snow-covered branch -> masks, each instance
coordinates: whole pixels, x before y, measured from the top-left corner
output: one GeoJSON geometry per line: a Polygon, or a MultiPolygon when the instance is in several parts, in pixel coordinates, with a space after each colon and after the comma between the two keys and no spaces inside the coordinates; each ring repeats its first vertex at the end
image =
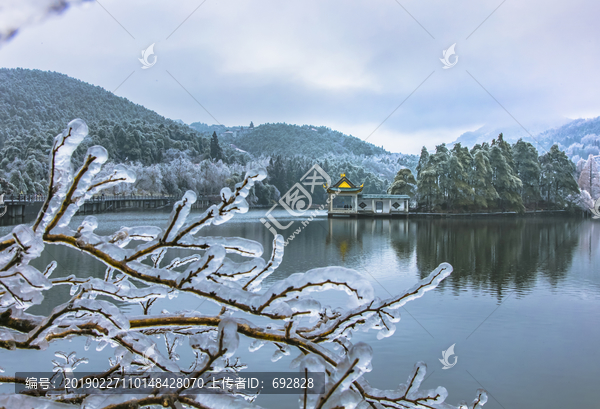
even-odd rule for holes
{"type": "MultiPolygon", "coordinates": [[[[97,235],[98,220],[90,215],[77,227],[70,227],[72,217],[86,201],[106,188],[135,181],[135,175],[124,166],[115,166],[107,176],[100,171],[107,158],[106,150],[98,146],[90,147],[80,168],[74,172],[70,157],[87,134],[87,124],[77,118],[56,138],[50,156],[50,177],[48,194],[41,211],[32,226],[20,225],[0,241],[0,349],[44,349],[65,339],[84,338],[99,350],[111,345],[113,353],[105,368],[100,368],[92,378],[121,377],[131,374],[144,376],[151,371],[187,374],[196,378],[220,371],[239,373],[245,368],[238,351],[240,336],[253,340],[251,353],[267,343],[276,347],[274,361],[293,352],[299,353],[292,365],[302,372],[325,372],[325,391],[320,395],[305,395],[299,400],[303,408],[363,407],[382,408],[455,408],[446,402],[446,389],[420,390],[427,367],[419,362],[406,383],[391,391],[372,388],[362,375],[370,371],[373,351],[368,344],[350,342],[350,332],[360,329],[376,331],[379,339],[393,335],[401,307],[434,288],[453,271],[445,262],[407,291],[384,300],[377,298],[371,284],[357,271],[341,267],[317,268],[264,285],[265,281],[280,265],[284,256],[283,237],[275,236],[271,254],[263,259],[263,246],[256,241],[240,238],[200,236],[203,227],[225,223],[237,214],[248,212],[247,197],[255,183],[267,177],[264,169],[250,170],[234,189],[222,188],[219,202],[197,217],[190,214],[197,195],[189,190],[174,206],[166,226],[124,227],[108,235],[97,235]],[[30,264],[48,245],[68,246],[107,266],[104,278],[81,275],[61,275],[54,261],[41,272],[30,264]],[[185,310],[175,313],[156,313],[151,309],[156,300],[175,297],[183,293],[218,304],[222,311],[214,316],[185,310]],[[71,295],[46,315],[33,315],[26,310],[42,302],[45,293],[57,286],[69,286],[71,295]],[[340,291],[348,297],[354,308],[324,305],[313,295],[326,290],[340,291]],[[181,362],[177,348],[188,347],[196,358],[193,362],[181,362]],[[173,249],[185,249],[190,255],[170,257],[173,249]],[[164,355],[156,342],[156,335],[164,342],[164,355]],[[270,319],[267,328],[255,323],[270,319]]],[[[39,406],[50,408],[119,408],[160,405],[175,408],[256,408],[253,395],[228,390],[220,395],[188,394],[191,390],[183,386],[175,390],[158,390],[152,395],[46,395],[42,390],[36,398],[30,394],[0,395],[0,406],[11,407],[39,406]]],[[[86,359],[67,351],[56,356],[63,361],[54,361],[55,371],[76,376],[75,368],[86,363],[86,359]]],[[[478,391],[474,402],[459,408],[479,409],[488,400],[484,391],[478,391]]],[[[21,379],[8,374],[0,379],[8,383],[22,383],[21,379]]]]}

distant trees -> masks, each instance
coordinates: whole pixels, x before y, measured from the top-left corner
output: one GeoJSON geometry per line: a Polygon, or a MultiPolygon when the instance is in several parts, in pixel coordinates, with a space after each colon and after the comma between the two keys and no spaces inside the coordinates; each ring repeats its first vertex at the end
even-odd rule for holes
{"type": "MultiPolygon", "coordinates": [[[[176,157],[168,152],[177,151],[195,163],[211,157],[210,134],[200,133],[184,124],[177,123],[143,107],[100,88],[58,73],[21,69],[0,69],[0,173],[7,180],[13,179],[19,182],[19,188],[11,185],[17,192],[46,193],[48,169],[47,158],[51,148],[53,137],[63,126],[65,122],[78,117],[84,118],[90,125],[90,133],[73,154],[74,160],[81,160],[90,146],[101,145],[106,148],[110,157],[117,163],[138,163],[148,168],[155,164],[171,162],[176,157]]],[[[231,163],[237,162],[243,165],[250,160],[249,155],[224,144],[215,159],[231,163]]],[[[8,193],[4,187],[2,193],[8,193]]]]}
{"type": "Polygon", "coordinates": [[[578,119],[571,121],[560,127],[548,130],[539,135],[537,140],[549,150],[552,144],[558,143],[560,149],[564,151],[576,164],[582,158],[585,160],[590,154],[596,156],[600,154],[600,116],[592,119],[578,119]]]}
{"type": "Polygon", "coordinates": [[[555,145],[545,154],[540,157],[533,144],[520,140],[512,146],[500,135],[490,145],[486,143],[475,145],[470,151],[458,143],[450,150],[443,144],[437,146],[435,153],[431,155],[424,146],[417,166],[417,202],[422,209],[430,211],[444,210],[459,211],[501,210],[523,212],[526,207],[535,208],[541,203],[546,207],[556,207],[563,208],[568,203],[574,204],[574,197],[580,193],[574,178],[575,166],[563,151],[555,145]]]}
{"type": "Polygon", "coordinates": [[[16,187],[13,185],[7,180],[1,177],[0,178],[0,189],[1,189],[0,193],[12,193],[16,191],[16,187]]]}
{"type": "Polygon", "coordinates": [[[254,130],[235,142],[236,146],[256,156],[280,156],[284,157],[305,156],[314,159],[321,158],[329,154],[344,155],[348,154],[369,156],[389,153],[381,148],[365,142],[358,138],[350,136],[323,126],[305,125],[301,126],[282,123],[271,124],[267,123],[250,129],[254,130]]]}
{"type": "Polygon", "coordinates": [[[288,181],[287,168],[290,166],[286,166],[281,156],[278,156],[274,158],[270,158],[268,167],[267,168],[267,174],[272,176],[268,176],[268,181],[279,190],[280,193],[284,193],[293,185],[294,181],[288,181]]]}
{"type": "Polygon", "coordinates": [[[9,180],[10,184],[14,186],[16,191],[13,193],[17,194],[21,194],[21,193],[25,194],[30,193],[26,181],[25,183],[25,179],[22,174],[19,170],[13,170],[15,171],[11,172],[9,180]]]}
{"type": "MultiPolygon", "coordinates": [[[[168,162],[145,166],[138,162],[127,165],[136,173],[137,177],[135,183],[118,185],[107,190],[107,194],[159,194],[180,195],[187,190],[192,190],[201,195],[217,195],[224,185],[233,188],[235,184],[242,180],[242,175],[252,166],[265,166],[265,160],[250,162],[244,166],[238,163],[231,164],[207,159],[195,163],[183,154],[168,162]]],[[[255,190],[249,194],[249,203],[254,204],[268,204],[279,198],[279,191],[272,185],[261,180],[255,186],[255,190]]],[[[109,175],[118,165],[113,162],[105,163],[102,171],[109,175]]]]}

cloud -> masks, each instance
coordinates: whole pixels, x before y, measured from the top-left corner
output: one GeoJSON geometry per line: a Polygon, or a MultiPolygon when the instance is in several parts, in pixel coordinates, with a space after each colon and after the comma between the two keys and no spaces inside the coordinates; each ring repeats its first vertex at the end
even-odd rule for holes
{"type": "Polygon", "coordinates": [[[214,123],[213,119],[191,98],[188,92],[222,123],[230,125],[271,122],[324,125],[365,139],[381,123],[369,141],[393,151],[418,153],[422,144],[431,148],[443,141],[452,142],[464,131],[477,129],[483,125],[501,128],[522,124],[526,129],[566,117],[600,116],[600,102],[596,95],[600,80],[595,71],[600,62],[595,41],[600,32],[594,16],[600,14],[600,4],[579,0],[566,4],[540,1],[494,3],[469,0],[449,3],[438,1],[402,1],[405,10],[394,1],[368,2],[322,1],[280,2],[274,0],[213,2],[182,1],[175,7],[164,1],[130,1],[105,0],[86,9],[78,7],[61,16],[30,27],[0,49],[3,65],[55,70],[113,91],[127,78],[116,93],[171,118],[214,123]],[[141,51],[154,42],[158,62],[152,69],[142,70],[138,60],[141,51]],[[459,62],[452,69],[442,70],[442,51],[455,43],[459,62]]]}

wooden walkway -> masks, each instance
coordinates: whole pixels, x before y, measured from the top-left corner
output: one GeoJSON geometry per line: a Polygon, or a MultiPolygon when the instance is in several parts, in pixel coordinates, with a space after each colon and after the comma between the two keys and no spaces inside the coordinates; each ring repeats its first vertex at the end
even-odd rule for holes
{"type": "MultiPolygon", "coordinates": [[[[107,195],[103,196],[96,196],[85,202],[79,209],[78,214],[90,214],[114,211],[135,210],[166,209],[171,207],[177,201],[181,199],[181,196],[167,195],[162,196],[142,195],[107,195]]],[[[45,198],[40,195],[9,195],[4,197],[4,206],[0,205],[0,214],[5,213],[4,218],[12,218],[37,215],[41,208],[45,198]]],[[[192,209],[202,209],[207,208],[211,205],[220,202],[220,197],[217,195],[204,195],[198,197],[196,202],[192,205],[192,209]]]]}

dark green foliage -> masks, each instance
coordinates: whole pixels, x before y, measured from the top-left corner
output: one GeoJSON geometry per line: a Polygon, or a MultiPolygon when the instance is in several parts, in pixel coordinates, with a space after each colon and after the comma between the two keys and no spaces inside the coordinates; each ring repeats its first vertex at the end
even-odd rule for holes
{"type": "Polygon", "coordinates": [[[216,132],[213,132],[211,139],[210,146],[210,155],[213,160],[222,160],[223,158],[223,154],[216,132]]]}
{"type": "Polygon", "coordinates": [[[281,194],[284,194],[295,182],[291,180],[289,182],[287,175],[286,168],[292,168],[289,164],[284,163],[284,158],[283,160],[281,156],[277,156],[275,159],[271,158],[269,164],[267,168],[267,172],[268,178],[269,183],[277,188],[281,194]]]}
{"type": "Polygon", "coordinates": [[[541,169],[538,157],[538,152],[532,144],[519,139],[513,147],[513,152],[514,168],[518,177],[522,182],[521,196],[525,205],[530,204],[536,204],[540,198],[540,187],[539,182],[541,169]]]}
{"type": "Polygon", "coordinates": [[[499,197],[497,201],[498,206],[502,211],[507,210],[520,212],[525,211],[520,193],[522,189],[522,182],[516,174],[511,145],[502,139],[504,134],[500,133],[497,140],[492,140],[492,146],[489,151],[489,155],[492,172],[492,183],[499,197]]]}
{"type": "Polygon", "coordinates": [[[486,142],[483,146],[476,144],[470,152],[473,158],[473,168],[471,171],[470,183],[473,188],[473,207],[477,209],[486,209],[493,206],[496,201],[499,197],[497,192],[492,183],[492,169],[489,158],[489,148],[486,142]]]}
{"type": "Polygon", "coordinates": [[[429,160],[430,155],[425,146],[423,146],[420,157],[418,163],[416,167],[417,176],[417,180],[419,178],[422,171],[427,167],[429,160]]]}
{"type": "Polygon", "coordinates": [[[265,124],[239,131],[234,143],[239,148],[257,156],[276,156],[289,157],[301,155],[314,159],[319,158],[332,153],[336,155],[352,154],[357,155],[367,155],[386,154],[385,150],[352,136],[348,136],[323,126],[319,127],[290,125],[283,123],[265,124]]]}
{"type": "Polygon", "coordinates": [[[471,185],[471,171],[473,167],[473,159],[467,147],[463,147],[458,142],[452,149],[448,167],[448,177],[449,181],[448,194],[448,204],[449,208],[464,208],[472,203],[473,193],[473,188],[471,185]]]}
{"type": "Polygon", "coordinates": [[[254,187],[254,193],[257,198],[257,204],[263,206],[271,206],[276,203],[280,196],[280,194],[276,188],[270,184],[265,184],[262,182],[257,182],[254,187]]]}
{"type": "Polygon", "coordinates": [[[124,98],[119,97],[100,87],[94,86],[59,73],[24,69],[3,69],[0,72],[0,146],[7,140],[17,137],[34,136],[53,136],[64,128],[65,124],[75,118],[82,118],[89,124],[96,121],[105,120],[119,123],[136,119],[152,124],[168,123],[173,122],[142,106],[133,103],[124,98]]]}
{"type": "MultiPolygon", "coordinates": [[[[154,112],[100,88],[58,73],[23,69],[0,69],[0,169],[8,180],[11,174],[30,193],[44,193],[47,181],[48,165],[47,160],[54,138],[72,119],[81,118],[87,122],[90,134],[73,155],[74,163],[81,161],[88,147],[102,144],[107,150],[111,161],[133,163],[138,162],[146,166],[157,163],[168,162],[182,155],[196,162],[209,157],[209,138],[185,125],[163,117],[154,112]],[[20,177],[13,172],[19,170],[20,177]]],[[[221,158],[227,162],[247,163],[249,156],[226,145],[221,148],[221,158]]]]}
{"type": "Polygon", "coordinates": [[[428,168],[434,170],[436,177],[436,182],[439,188],[437,192],[437,196],[435,199],[436,203],[442,203],[447,204],[448,196],[450,187],[449,164],[450,154],[444,142],[440,145],[436,146],[436,150],[435,154],[431,155],[429,161],[428,168]]]}
{"type": "Polygon", "coordinates": [[[564,207],[566,202],[565,200],[568,195],[579,194],[579,189],[577,184],[573,177],[575,170],[575,165],[567,156],[563,151],[559,150],[558,145],[552,145],[550,151],[540,157],[541,171],[541,188],[542,194],[548,202],[554,203],[557,207],[564,207]]]}
{"type": "Polygon", "coordinates": [[[418,196],[418,202],[419,206],[423,207],[427,210],[432,211],[435,207],[440,194],[439,195],[438,177],[436,171],[433,167],[429,166],[421,170],[420,177],[417,182],[418,196]]]}
{"type": "Polygon", "coordinates": [[[413,197],[416,191],[417,183],[410,169],[404,168],[399,171],[396,176],[391,186],[389,187],[388,192],[389,194],[402,195],[407,195],[413,197]]]}
{"type": "Polygon", "coordinates": [[[417,168],[417,202],[422,209],[432,211],[444,210],[457,211],[510,211],[523,212],[526,207],[536,209],[542,192],[545,200],[544,207],[549,208],[555,207],[564,208],[568,196],[578,194],[579,190],[574,178],[575,165],[555,144],[549,152],[538,158],[538,152],[532,144],[520,140],[512,146],[500,135],[492,141],[492,147],[486,143],[474,146],[470,151],[457,143],[450,152],[444,144],[437,146],[435,154],[431,155],[423,148],[417,168]]]}

